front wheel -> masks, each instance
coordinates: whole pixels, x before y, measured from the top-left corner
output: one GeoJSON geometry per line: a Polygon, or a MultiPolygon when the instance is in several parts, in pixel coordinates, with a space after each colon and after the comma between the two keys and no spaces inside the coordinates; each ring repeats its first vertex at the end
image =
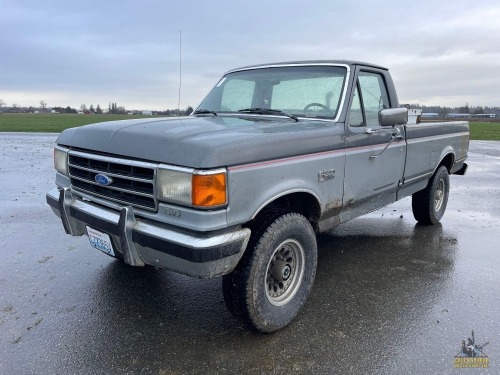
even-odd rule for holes
{"type": "Polygon", "coordinates": [[[223,289],[224,299],[229,310],[235,315],[255,329],[262,332],[272,332],[282,328],[287,325],[296,317],[310,294],[316,273],[317,255],[317,247],[315,233],[309,221],[301,214],[278,211],[269,214],[263,218],[263,222],[255,228],[248,248],[238,267],[230,274],[223,276],[223,289]]]}
{"type": "Polygon", "coordinates": [[[414,217],[419,223],[429,225],[438,223],[441,219],[446,209],[448,199],[450,182],[448,170],[442,165],[435,173],[429,182],[426,188],[412,195],[412,209],[414,217]]]}

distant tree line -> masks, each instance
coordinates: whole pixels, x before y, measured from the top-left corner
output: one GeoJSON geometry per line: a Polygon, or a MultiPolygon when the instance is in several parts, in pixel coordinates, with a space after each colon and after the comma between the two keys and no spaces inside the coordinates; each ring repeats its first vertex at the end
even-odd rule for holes
{"type": "Polygon", "coordinates": [[[118,106],[116,102],[114,103],[109,103],[108,109],[108,113],[113,114],[125,114],[127,113],[125,107],[121,106],[118,106]]]}
{"type": "Polygon", "coordinates": [[[495,110],[498,111],[499,107],[479,106],[470,107],[468,103],[464,105],[459,107],[435,106],[429,106],[417,104],[410,104],[410,107],[416,109],[422,109],[422,113],[436,113],[443,117],[450,113],[456,113],[469,114],[473,115],[476,114],[495,113],[495,110]]]}
{"type": "MultiPolygon", "coordinates": [[[[92,103],[88,108],[86,104],[80,104],[79,109],[73,108],[69,106],[65,107],[56,106],[52,107],[48,107],[46,102],[43,100],[39,101],[40,107],[35,107],[31,106],[27,107],[22,107],[15,103],[9,106],[8,106],[4,100],[0,99],[0,113],[44,113],[93,114],[127,114],[142,115],[144,111],[140,110],[127,110],[124,106],[120,106],[115,102],[109,102],[107,111],[103,111],[99,104],[95,107],[92,103]]],[[[169,109],[157,111],[147,111],[154,115],[175,116],[183,116],[190,115],[193,111],[193,107],[189,106],[185,109],[169,109]]]]}
{"type": "Polygon", "coordinates": [[[193,112],[193,108],[190,106],[188,106],[185,110],[173,109],[169,109],[162,111],[154,111],[154,113],[158,115],[173,116],[185,116],[189,115],[193,112]]]}
{"type": "Polygon", "coordinates": [[[77,110],[68,106],[64,108],[62,107],[53,107],[52,109],[56,111],[56,112],[63,113],[77,113],[77,110]]]}

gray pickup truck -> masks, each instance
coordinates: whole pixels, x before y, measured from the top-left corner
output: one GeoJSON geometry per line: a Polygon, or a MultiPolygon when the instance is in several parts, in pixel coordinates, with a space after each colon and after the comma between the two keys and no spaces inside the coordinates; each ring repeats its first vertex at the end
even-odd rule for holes
{"type": "Polygon", "coordinates": [[[316,234],[411,195],[414,218],[422,224],[436,224],[442,217],[447,205],[450,174],[464,175],[469,142],[468,122],[407,124],[408,110],[400,107],[392,79],[387,69],[375,65],[350,61],[303,61],[250,66],[232,70],[225,74],[194,112],[189,117],[136,119],[95,124],[66,130],[58,137],[54,152],[57,187],[47,193],[47,202],[60,218],[66,232],[74,236],[87,235],[92,246],[133,266],[153,266],[200,278],[223,276],[223,296],[229,311],[258,331],[271,332],[284,327],[297,315],[310,294],[316,272],[317,254],[316,234]]]}

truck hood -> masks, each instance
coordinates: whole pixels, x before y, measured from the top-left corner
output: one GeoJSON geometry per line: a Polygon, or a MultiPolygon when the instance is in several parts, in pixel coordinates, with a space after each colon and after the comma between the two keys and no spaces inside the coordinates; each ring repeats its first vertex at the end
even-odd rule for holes
{"type": "Polygon", "coordinates": [[[341,128],[342,124],[327,121],[309,120],[294,121],[285,117],[253,116],[207,116],[199,117],[193,116],[178,118],[152,118],[105,122],[65,130],[58,136],[57,143],[66,146],[109,154],[188,167],[205,169],[238,165],[329,150],[342,147],[336,134],[342,134],[341,128]],[[339,131],[331,131],[335,127],[339,127],[339,131]]]}

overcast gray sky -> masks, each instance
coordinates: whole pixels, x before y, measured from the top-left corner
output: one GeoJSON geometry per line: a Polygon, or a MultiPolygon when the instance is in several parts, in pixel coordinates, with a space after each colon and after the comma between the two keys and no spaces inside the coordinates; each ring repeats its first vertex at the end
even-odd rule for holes
{"type": "Polygon", "coordinates": [[[101,105],[105,109],[111,101],[130,109],[164,109],[177,107],[179,82],[179,30],[182,30],[182,83],[181,108],[197,105],[225,71],[239,66],[280,61],[318,59],[354,59],[383,65],[390,69],[399,93],[400,102],[456,106],[469,105],[500,106],[500,2],[496,0],[392,1],[388,0],[254,1],[223,0],[215,1],[90,1],[52,0],[46,1],[0,0],[0,96],[8,105],[37,106],[42,98],[51,106],[101,105]]]}

